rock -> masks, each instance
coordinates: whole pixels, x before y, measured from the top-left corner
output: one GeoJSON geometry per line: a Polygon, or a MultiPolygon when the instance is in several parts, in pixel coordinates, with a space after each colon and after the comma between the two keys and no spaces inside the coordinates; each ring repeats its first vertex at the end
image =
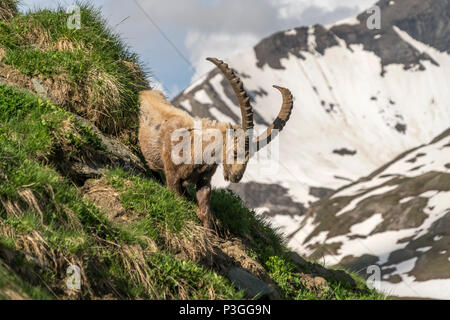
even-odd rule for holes
{"type": "Polygon", "coordinates": [[[232,281],[237,288],[244,291],[249,298],[257,297],[259,299],[268,298],[274,293],[274,289],[258,278],[241,268],[234,267],[229,270],[227,274],[228,278],[232,281]]]}
{"type": "Polygon", "coordinates": [[[296,252],[292,252],[292,251],[288,253],[289,258],[298,266],[296,267],[302,268],[300,269],[310,268],[310,263],[303,258],[298,254],[296,252]]]}
{"type": "Polygon", "coordinates": [[[354,279],[346,272],[342,270],[329,270],[331,273],[333,278],[337,281],[342,283],[342,282],[346,283],[352,288],[356,288],[357,286],[357,285],[354,279]]]}
{"type": "Polygon", "coordinates": [[[293,261],[299,271],[302,272],[311,273],[313,280],[308,282],[314,283],[314,286],[319,287],[323,285],[323,288],[329,288],[328,283],[326,279],[330,280],[334,280],[338,282],[343,282],[348,284],[352,288],[356,288],[357,286],[355,281],[349,274],[342,270],[338,270],[328,269],[316,263],[312,263],[307,261],[295,252],[289,252],[288,254],[289,258],[293,261]]]}
{"type": "Polygon", "coordinates": [[[106,136],[92,123],[81,117],[74,115],[76,123],[93,128],[92,132],[99,138],[103,147],[102,150],[94,148],[90,148],[85,152],[81,149],[77,154],[73,154],[71,150],[67,151],[62,148],[56,151],[54,156],[51,160],[64,175],[70,177],[72,180],[81,185],[88,179],[101,177],[105,170],[111,167],[119,167],[126,171],[136,174],[146,174],[146,169],[142,161],[123,144],[117,140],[106,136]]]}
{"type": "Polygon", "coordinates": [[[47,98],[47,92],[45,88],[42,84],[39,78],[32,78],[32,81],[31,79],[34,89],[34,90],[39,96],[47,98]]]}
{"type": "Polygon", "coordinates": [[[318,288],[325,290],[329,290],[330,288],[328,282],[323,277],[317,276],[315,277],[314,278],[314,285],[317,289],[318,288]]]}

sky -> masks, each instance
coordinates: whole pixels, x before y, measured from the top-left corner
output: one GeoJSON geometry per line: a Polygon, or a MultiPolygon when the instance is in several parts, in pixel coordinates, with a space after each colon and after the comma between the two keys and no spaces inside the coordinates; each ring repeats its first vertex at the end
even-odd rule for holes
{"type": "MultiPolygon", "coordinates": [[[[276,32],[302,26],[314,25],[318,23],[326,25],[342,19],[354,16],[373,5],[376,0],[90,0],[93,5],[100,8],[104,17],[115,32],[120,34],[133,51],[137,53],[150,73],[150,81],[153,87],[163,90],[169,98],[173,98],[193,82],[215,66],[204,59],[211,56],[224,60],[240,52],[249,50],[262,39],[276,32]]],[[[64,7],[70,7],[76,0],[21,0],[21,10],[25,11],[37,8],[53,8],[59,3],[64,7]]]]}

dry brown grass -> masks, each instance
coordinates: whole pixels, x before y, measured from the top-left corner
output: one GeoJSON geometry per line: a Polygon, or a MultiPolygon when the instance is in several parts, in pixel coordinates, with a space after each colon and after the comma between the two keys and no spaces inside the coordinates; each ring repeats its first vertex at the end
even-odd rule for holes
{"type": "Polygon", "coordinates": [[[17,14],[17,4],[16,6],[17,1],[13,0],[1,0],[0,3],[0,20],[8,20],[13,17],[17,14]]]}
{"type": "Polygon", "coordinates": [[[64,37],[60,39],[55,43],[49,43],[48,47],[46,47],[50,50],[63,51],[69,51],[82,50],[87,52],[86,48],[83,43],[79,42],[74,42],[70,40],[65,37],[64,37]]]}
{"type": "Polygon", "coordinates": [[[48,30],[44,29],[43,27],[36,24],[33,24],[33,26],[29,28],[26,28],[26,32],[27,33],[23,34],[23,37],[32,41],[35,47],[39,48],[42,50],[47,50],[51,45],[50,35],[48,30]]]}
{"type": "Polygon", "coordinates": [[[6,198],[0,197],[0,202],[3,206],[3,207],[7,214],[17,217],[23,214],[27,210],[32,210],[38,212],[41,218],[41,221],[43,221],[43,213],[40,207],[39,202],[42,200],[30,189],[25,187],[18,191],[19,198],[17,200],[13,200],[6,198]]]}
{"type": "Polygon", "coordinates": [[[187,222],[183,230],[177,233],[172,232],[167,229],[163,229],[160,235],[163,247],[177,256],[182,259],[197,262],[203,261],[210,262],[215,252],[215,248],[219,242],[218,238],[209,230],[207,230],[202,227],[191,222],[187,222]]]}
{"type": "Polygon", "coordinates": [[[111,122],[112,127],[110,128],[111,132],[116,131],[123,126],[115,116],[111,114],[111,110],[116,109],[110,107],[117,104],[120,100],[120,94],[124,89],[114,76],[102,70],[96,68],[90,70],[86,79],[82,97],[82,100],[86,102],[86,110],[85,114],[88,119],[96,124],[104,122],[111,122]],[[90,108],[93,104],[97,108],[90,108]]]}
{"type": "Polygon", "coordinates": [[[136,286],[144,286],[147,292],[150,292],[153,297],[157,297],[158,293],[156,290],[155,280],[146,260],[146,258],[157,251],[157,247],[156,244],[149,242],[150,246],[145,250],[139,245],[126,245],[117,247],[118,252],[124,267],[124,272],[129,274],[132,281],[136,286]]]}
{"type": "Polygon", "coordinates": [[[0,61],[6,56],[6,52],[4,48],[0,47],[0,61]]]}
{"type": "MultiPolygon", "coordinates": [[[[28,89],[34,91],[34,86],[32,85],[31,78],[22,74],[16,70],[5,64],[0,61],[0,79],[8,84],[18,87],[28,89]]],[[[5,52],[3,49],[3,54],[5,54],[5,52]]]]}
{"type": "MultiPolygon", "coordinates": [[[[15,252],[6,263],[12,263],[20,255],[24,255],[30,266],[22,266],[17,268],[24,277],[30,279],[34,278],[37,279],[37,283],[47,288],[50,293],[57,299],[80,299],[82,292],[71,290],[67,287],[66,282],[67,275],[66,272],[68,267],[72,265],[81,266],[85,264],[83,257],[76,254],[71,254],[52,248],[44,238],[41,232],[34,230],[26,234],[19,233],[13,228],[4,225],[0,229],[0,234],[14,240],[15,252]],[[45,278],[45,272],[52,274],[52,278],[45,278]]],[[[91,299],[101,299],[104,295],[97,290],[94,290],[95,280],[88,277],[84,268],[81,268],[80,280],[83,286],[83,297],[91,299]]],[[[106,280],[106,284],[113,293],[114,287],[112,282],[106,280]]],[[[104,266],[97,264],[98,270],[104,266]]],[[[120,293],[116,295],[120,298],[120,293]]]]}
{"type": "MultiPolygon", "coordinates": [[[[43,22],[43,14],[52,17],[47,13],[38,12],[18,17],[14,21],[14,27],[8,36],[14,37],[20,45],[12,47],[11,55],[7,57],[8,68],[14,70],[8,70],[4,67],[0,68],[0,76],[8,83],[37,92],[31,82],[33,76],[39,79],[47,93],[47,98],[55,104],[79,115],[94,123],[102,132],[121,138],[128,143],[135,144],[137,140],[135,130],[139,109],[137,96],[139,91],[149,88],[144,71],[134,55],[130,54],[119,38],[112,35],[107,31],[107,26],[101,27],[102,22],[91,27],[97,30],[81,29],[77,37],[73,37],[62,22],[61,12],[55,15],[55,21],[52,27],[43,22]],[[42,63],[27,62],[28,59],[42,59],[42,63]],[[30,55],[21,55],[22,51],[29,51],[30,55]],[[49,67],[38,67],[49,64],[49,67]],[[36,49],[43,54],[36,53],[36,49]],[[39,66],[31,70],[34,65],[39,66]]],[[[1,0],[0,5],[0,13],[11,18],[9,0],[1,0]]],[[[3,49],[0,53],[0,60],[7,55],[3,49]]],[[[91,9],[84,8],[86,16],[91,9]]]]}
{"type": "MultiPolygon", "coordinates": [[[[41,282],[58,298],[80,298],[75,292],[68,290],[64,281],[66,277],[65,273],[68,265],[82,265],[83,261],[82,257],[55,249],[46,241],[41,231],[37,230],[31,230],[27,232],[19,232],[14,228],[6,224],[0,226],[0,236],[12,240],[16,251],[23,255],[31,264],[36,266],[42,271],[49,271],[56,276],[55,279],[61,279],[49,284],[45,281],[41,282]]],[[[45,221],[44,213],[41,207],[45,206],[44,202],[51,201],[58,206],[54,198],[54,194],[51,186],[46,186],[48,197],[40,195],[26,187],[18,191],[18,199],[13,200],[0,197],[0,212],[3,207],[7,217],[10,216],[20,218],[27,212],[36,212],[40,218],[40,225],[45,228],[45,221]]],[[[68,226],[74,230],[82,230],[82,225],[79,219],[73,211],[65,206],[60,208],[62,217],[65,212],[66,219],[61,218],[61,224],[68,226]]],[[[82,269],[81,278],[86,287],[87,292],[93,297],[95,296],[89,285],[89,280],[82,269]]],[[[31,268],[25,272],[30,272],[35,276],[40,277],[39,272],[31,268]]],[[[16,258],[14,255],[11,260],[16,258]]]]}

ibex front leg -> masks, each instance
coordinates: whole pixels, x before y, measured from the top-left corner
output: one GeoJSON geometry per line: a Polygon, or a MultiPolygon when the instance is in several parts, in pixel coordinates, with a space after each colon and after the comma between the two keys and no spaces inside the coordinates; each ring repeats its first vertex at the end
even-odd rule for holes
{"type": "Polygon", "coordinates": [[[198,214],[199,218],[202,222],[204,227],[208,229],[212,229],[214,225],[210,208],[211,188],[210,182],[205,180],[200,181],[202,182],[197,183],[196,187],[197,189],[196,196],[199,208],[198,214]]]}
{"type": "Polygon", "coordinates": [[[166,176],[166,186],[173,190],[178,196],[182,196],[183,192],[183,189],[181,181],[177,176],[173,175],[170,174],[168,170],[169,175],[168,173],[166,176]]]}

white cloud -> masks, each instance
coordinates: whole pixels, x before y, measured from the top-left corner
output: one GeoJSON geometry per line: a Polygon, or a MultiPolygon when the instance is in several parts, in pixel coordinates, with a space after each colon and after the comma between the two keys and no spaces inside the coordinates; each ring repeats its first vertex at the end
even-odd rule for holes
{"type": "Polygon", "coordinates": [[[271,0],[273,5],[279,8],[279,13],[282,18],[289,18],[301,15],[309,8],[314,7],[318,8],[325,12],[332,12],[339,8],[355,8],[359,12],[360,12],[372,6],[377,0],[341,0],[339,1],[333,0],[271,0]]]}
{"type": "MultiPolygon", "coordinates": [[[[342,1],[330,0],[249,0],[243,1],[239,0],[229,0],[227,1],[219,1],[207,8],[211,13],[194,6],[189,10],[185,11],[185,7],[176,9],[177,11],[184,10],[184,15],[171,12],[176,16],[182,19],[174,19],[175,23],[187,23],[191,28],[188,32],[184,44],[188,52],[189,58],[195,69],[195,73],[192,77],[192,83],[214,67],[205,58],[209,56],[217,57],[225,60],[230,57],[242,51],[249,50],[264,37],[272,33],[304,25],[319,23],[326,24],[356,15],[366,7],[370,7],[374,0],[346,0],[342,1]]],[[[194,0],[187,1],[187,3],[198,3],[194,0]]]]}
{"type": "Polygon", "coordinates": [[[195,72],[192,78],[192,82],[194,81],[214,67],[210,62],[205,60],[208,57],[217,57],[223,59],[234,55],[255,45],[259,39],[255,34],[247,33],[240,34],[218,33],[204,33],[195,31],[188,33],[185,43],[190,55],[190,59],[195,68],[195,72]]]}
{"type": "Polygon", "coordinates": [[[162,92],[165,96],[168,96],[168,92],[167,91],[163,85],[162,83],[155,79],[150,77],[150,79],[152,86],[151,86],[153,90],[158,90],[162,92]]]}

